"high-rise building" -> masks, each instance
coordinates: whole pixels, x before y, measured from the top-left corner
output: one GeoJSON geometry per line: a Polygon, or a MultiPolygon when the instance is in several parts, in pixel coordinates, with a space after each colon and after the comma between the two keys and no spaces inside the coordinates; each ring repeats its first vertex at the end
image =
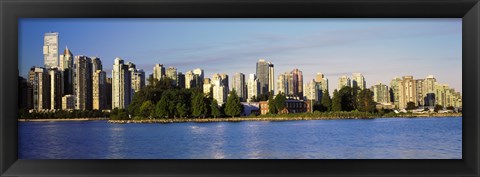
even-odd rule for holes
{"type": "Polygon", "coordinates": [[[100,59],[101,58],[96,57],[92,57],[91,59],[92,63],[92,74],[96,72],[98,70],[103,70],[102,63],[100,59]]]}
{"type": "Polygon", "coordinates": [[[166,73],[166,77],[170,78],[172,80],[172,84],[175,85],[176,85],[177,81],[177,69],[174,67],[169,67],[168,69],[167,67],[166,73]]]}
{"type": "Polygon", "coordinates": [[[62,73],[59,69],[55,68],[52,68],[48,69],[48,74],[50,78],[50,96],[51,96],[50,100],[51,102],[50,109],[61,109],[62,104],[63,88],[63,82],[62,73]]]}
{"type": "Polygon", "coordinates": [[[130,104],[131,98],[131,72],[127,69],[129,69],[127,65],[125,65],[123,60],[122,59],[117,57],[114,61],[114,63],[112,73],[112,109],[116,108],[121,109],[126,109],[129,104],[130,104]]]}
{"type": "Polygon", "coordinates": [[[108,78],[107,76],[106,81],[106,86],[105,84],[106,92],[106,108],[104,109],[112,109],[112,78],[108,78]]]}
{"type": "Polygon", "coordinates": [[[328,79],[326,78],[325,77],[323,73],[318,72],[316,76],[314,81],[320,84],[320,85],[322,89],[322,91],[328,91],[329,85],[328,79]]]}
{"type": "Polygon", "coordinates": [[[45,68],[54,68],[59,66],[58,58],[59,60],[58,50],[59,36],[57,32],[52,32],[50,33],[45,33],[44,38],[43,52],[44,56],[44,64],[45,68]]]}
{"type": "Polygon", "coordinates": [[[32,108],[31,106],[31,102],[32,98],[31,99],[32,94],[31,94],[32,92],[30,83],[24,78],[20,76],[18,76],[18,108],[20,109],[24,109],[28,110],[32,108]]]}
{"type": "Polygon", "coordinates": [[[107,100],[106,95],[107,97],[106,84],[107,86],[106,79],[106,72],[101,70],[96,70],[94,74],[93,75],[93,80],[92,84],[93,90],[93,109],[96,110],[103,110],[107,109],[107,100]]]}
{"type": "Polygon", "coordinates": [[[416,86],[416,82],[413,78],[413,76],[403,76],[402,79],[399,84],[399,109],[405,109],[407,105],[408,102],[412,102],[415,103],[416,106],[418,106],[417,97],[416,86]]]}
{"type": "Polygon", "coordinates": [[[216,99],[219,104],[221,104],[226,103],[229,89],[228,88],[228,82],[228,75],[224,74],[217,74],[219,73],[212,75],[212,79],[211,81],[213,85],[212,92],[213,90],[213,98],[216,99]]]}
{"type": "Polygon", "coordinates": [[[249,77],[247,85],[248,90],[247,94],[248,98],[247,101],[250,102],[252,98],[256,98],[258,97],[260,88],[259,81],[255,74],[249,74],[249,77]]]}
{"type": "Polygon", "coordinates": [[[69,94],[62,97],[62,110],[74,110],[75,108],[76,100],[74,99],[76,99],[75,95],[71,95],[69,94]]]}
{"type": "Polygon", "coordinates": [[[153,78],[159,80],[161,80],[165,75],[165,66],[164,68],[162,64],[155,64],[154,68],[153,69],[153,78]]]}
{"type": "Polygon", "coordinates": [[[233,90],[234,88],[236,92],[242,102],[247,101],[246,85],[245,80],[245,75],[242,73],[236,73],[233,77],[233,86],[232,84],[233,90]]]}
{"type": "Polygon", "coordinates": [[[145,87],[145,72],[142,70],[137,70],[134,66],[132,62],[131,65],[126,64],[129,66],[129,70],[131,73],[131,82],[132,86],[131,87],[132,91],[131,94],[132,94],[131,98],[133,99],[133,97],[134,93],[139,91],[145,87]]]}
{"type": "Polygon", "coordinates": [[[63,85],[63,94],[73,94],[73,77],[74,73],[73,69],[73,63],[74,57],[71,51],[70,51],[67,46],[62,55],[60,55],[60,70],[62,71],[63,85]]]}
{"type": "Polygon", "coordinates": [[[39,67],[32,67],[29,72],[29,81],[32,86],[32,104],[33,102],[32,108],[36,110],[41,110],[50,109],[51,104],[50,99],[51,98],[50,93],[50,79],[48,73],[45,68],[39,67]]]}
{"type": "MultiPolygon", "coordinates": [[[[258,78],[260,90],[259,94],[265,94],[269,93],[269,89],[270,89],[269,85],[270,81],[269,82],[270,76],[269,77],[270,69],[270,65],[271,63],[267,62],[263,59],[259,59],[259,60],[256,64],[256,77],[258,78]]],[[[273,64],[272,63],[272,68],[273,68],[273,64]]]]}
{"type": "Polygon", "coordinates": [[[366,82],[364,76],[360,73],[352,73],[352,78],[351,82],[352,82],[351,86],[354,87],[359,87],[361,89],[366,89],[366,82]]]}
{"type": "Polygon", "coordinates": [[[195,74],[191,71],[187,71],[185,75],[185,88],[194,88],[195,86],[195,74]]]}
{"type": "Polygon", "coordinates": [[[424,90],[424,82],[425,84],[424,79],[416,79],[415,82],[416,82],[415,86],[416,84],[417,101],[416,105],[420,106],[424,106],[425,104],[425,98],[426,94],[424,90]]]}
{"type": "Polygon", "coordinates": [[[74,63],[74,84],[73,82],[74,88],[74,94],[76,97],[76,109],[83,110],[91,110],[93,107],[92,97],[93,99],[92,90],[92,64],[90,58],[85,56],[75,56],[74,63]]]}
{"type": "Polygon", "coordinates": [[[322,98],[323,94],[323,91],[321,86],[321,82],[316,82],[316,80],[312,80],[306,84],[305,85],[305,98],[308,100],[312,100],[318,102],[320,102],[322,98]]]}
{"type": "Polygon", "coordinates": [[[288,83],[286,79],[286,74],[289,74],[287,73],[283,74],[281,74],[278,76],[277,83],[277,94],[284,93],[282,94],[286,94],[288,89],[287,90],[288,86],[288,83]]]}
{"type": "Polygon", "coordinates": [[[182,72],[178,72],[177,79],[177,86],[180,88],[185,88],[185,76],[182,72]]]}
{"type": "Polygon", "coordinates": [[[213,90],[213,84],[211,83],[211,79],[209,78],[205,78],[203,82],[204,83],[203,86],[203,92],[206,96],[210,98],[210,97],[213,98],[213,93],[212,88],[213,90]]]}
{"type": "Polygon", "coordinates": [[[292,80],[293,91],[292,89],[293,96],[301,98],[303,98],[304,94],[303,93],[303,76],[302,71],[301,71],[298,69],[294,69],[291,73],[293,82],[292,80]]]}
{"type": "Polygon", "coordinates": [[[339,77],[338,82],[338,90],[342,89],[341,88],[346,86],[351,87],[351,81],[349,77],[344,75],[344,76],[339,77]]]}
{"type": "Polygon", "coordinates": [[[425,93],[434,93],[435,91],[435,86],[436,80],[434,76],[432,75],[428,75],[424,80],[424,87],[423,89],[425,93]]]}
{"type": "Polygon", "coordinates": [[[274,93],[275,93],[275,80],[274,75],[275,77],[274,70],[274,64],[270,62],[268,62],[268,69],[269,73],[268,76],[268,80],[269,86],[268,84],[269,90],[267,91],[274,93]]]}
{"type": "Polygon", "coordinates": [[[386,104],[390,103],[391,99],[390,98],[390,94],[388,86],[381,83],[378,83],[378,84],[371,86],[370,90],[373,92],[373,100],[378,103],[386,104]]]}
{"type": "Polygon", "coordinates": [[[390,83],[390,96],[391,100],[396,108],[399,108],[400,104],[400,83],[402,80],[401,78],[397,77],[396,77],[392,79],[390,83]]]}

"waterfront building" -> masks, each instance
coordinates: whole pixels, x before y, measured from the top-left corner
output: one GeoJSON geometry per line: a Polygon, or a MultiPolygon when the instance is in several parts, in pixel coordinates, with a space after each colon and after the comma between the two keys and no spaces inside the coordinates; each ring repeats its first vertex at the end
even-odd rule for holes
{"type": "Polygon", "coordinates": [[[196,86],[194,87],[202,88],[203,86],[204,74],[204,70],[200,68],[197,68],[193,70],[193,74],[195,75],[195,84],[196,86]]]}
{"type": "Polygon", "coordinates": [[[275,77],[274,70],[274,64],[270,62],[268,62],[268,72],[269,70],[268,79],[268,86],[269,90],[267,91],[274,93],[275,93],[275,80],[274,75],[275,77]]]}
{"type": "Polygon", "coordinates": [[[69,94],[62,97],[62,110],[74,110],[75,108],[75,103],[76,105],[75,97],[76,99],[75,95],[71,95],[69,94]]]}
{"type": "Polygon", "coordinates": [[[320,102],[322,97],[323,93],[321,82],[316,82],[315,78],[314,80],[313,78],[311,81],[306,84],[305,85],[305,96],[306,100],[312,100],[316,102],[320,102]]]}
{"type": "MultiPolygon", "coordinates": [[[[305,100],[307,101],[295,99],[288,99],[286,100],[285,101],[285,107],[284,109],[279,111],[279,113],[284,114],[294,113],[313,112],[313,102],[310,100],[305,100]]],[[[259,101],[260,113],[262,115],[268,114],[269,110],[268,101],[261,101],[260,103],[259,101]]]]}
{"type": "Polygon", "coordinates": [[[92,63],[92,74],[96,72],[98,70],[103,70],[102,64],[100,58],[96,57],[92,57],[91,59],[92,63]]]}
{"type": "Polygon", "coordinates": [[[92,88],[93,86],[93,109],[96,110],[103,110],[108,109],[107,106],[107,94],[106,87],[107,83],[106,78],[106,72],[101,70],[96,70],[94,74],[93,75],[92,88]]]}
{"type": "Polygon", "coordinates": [[[212,88],[213,90],[213,84],[212,86],[211,79],[209,78],[205,78],[203,82],[204,83],[203,86],[203,93],[208,97],[213,97],[212,93],[213,94],[212,88]]]}
{"type": "Polygon", "coordinates": [[[177,77],[177,86],[180,88],[186,88],[185,85],[186,84],[185,81],[185,76],[182,72],[178,72],[177,77]]]}
{"type": "MultiPolygon", "coordinates": [[[[268,62],[263,59],[259,59],[257,63],[256,64],[256,76],[258,79],[260,89],[259,94],[266,94],[268,93],[270,88],[269,86],[270,80],[269,82],[270,77],[269,75],[270,71],[270,67],[271,63],[268,62]]],[[[273,63],[272,65],[272,71],[273,69],[273,63]]]]}
{"type": "Polygon", "coordinates": [[[303,98],[304,94],[303,85],[303,76],[302,71],[298,70],[300,69],[295,69],[291,72],[292,76],[292,84],[293,88],[292,92],[292,96],[296,96],[302,98],[303,98]]]}
{"type": "Polygon", "coordinates": [[[155,64],[154,68],[153,69],[153,78],[158,80],[160,81],[165,75],[165,69],[162,64],[155,64]]]}
{"type": "Polygon", "coordinates": [[[346,86],[351,87],[351,81],[349,77],[344,75],[344,76],[339,77],[338,82],[338,90],[342,89],[341,88],[346,86]]]}
{"type": "Polygon", "coordinates": [[[391,101],[395,107],[395,108],[399,108],[400,102],[400,83],[402,80],[401,78],[397,77],[396,77],[392,79],[390,83],[390,95],[391,101]]]}
{"type": "Polygon", "coordinates": [[[112,109],[112,78],[107,77],[106,80],[105,91],[106,89],[106,108],[104,109],[112,109]]]}
{"type": "Polygon", "coordinates": [[[419,106],[424,106],[425,104],[425,98],[426,94],[424,90],[425,86],[424,85],[425,82],[424,79],[417,79],[416,81],[415,79],[416,85],[417,101],[416,105],[417,104],[419,106]]]}
{"type": "Polygon", "coordinates": [[[48,73],[50,80],[50,96],[51,96],[50,100],[51,102],[50,109],[54,110],[59,109],[61,109],[62,104],[63,88],[63,82],[62,73],[59,69],[55,68],[50,68],[49,70],[48,68],[48,73]]]}
{"type": "Polygon", "coordinates": [[[204,78],[203,74],[203,70],[202,70],[199,68],[196,69],[192,71],[187,71],[187,73],[185,75],[185,88],[203,88],[203,82],[204,78]]]}
{"type": "Polygon", "coordinates": [[[51,104],[50,99],[50,79],[48,73],[45,68],[41,67],[32,67],[29,72],[29,82],[32,87],[32,108],[37,111],[41,110],[50,109],[51,104]]]}
{"type": "Polygon", "coordinates": [[[245,80],[245,75],[242,73],[236,73],[233,77],[233,86],[232,84],[233,90],[234,88],[236,92],[239,97],[241,102],[243,102],[247,100],[247,92],[245,80]]]}
{"type": "Polygon", "coordinates": [[[58,53],[58,49],[59,37],[58,32],[52,32],[48,33],[45,33],[44,38],[43,52],[44,58],[44,67],[48,69],[49,68],[55,68],[59,66],[58,57],[59,57],[58,53]]]}
{"type": "Polygon", "coordinates": [[[75,56],[74,63],[74,84],[73,82],[74,88],[74,94],[76,97],[76,109],[81,110],[90,110],[93,108],[93,104],[92,97],[93,99],[92,90],[92,64],[90,58],[85,56],[75,56]]]}
{"type": "Polygon", "coordinates": [[[352,78],[351,82],[352,82],[351,86],[354,87],[359,87],[361,89],[366,89],[366,82],[364,76],[360,73],[352,73],[352,78]]]}
{"type": "Polygon", "coordinates": [[[284,93],[284,94],[287,93],[287,86],[288,88],[287,84],[288,84],[286,79],[285,74],[281,74],[278,76],[277,83],[277,94],[284,93]]]}
{"type": "Polygon", "coordinates": [[[31,86],[29,82],[24,78],[20,76],[18,76],[18,95],[19,93],[18,101],[18,105],[19,109],[25,109],[27,110],[31,109],[31,91],[31,86]]]}
{"type": "Polygon", "coordinates": [[[322,91],[328,91],[329,85],[328,79],[326,78],[325,77],[323,73],[318,72],[316,76],[314,81],[320,84],[320,85],[322,89],[322,91]]]}
{"type": "Polygon", "coordinates": [[[133,98],[133,94],[141,90],[145,87],[145,73],[142,69],[138,70],[135,68],[129,68],[129,70],[131,73],[131,81],[132,87],[131,85],[132,93],[132,100],[133,98]]]}
{"type": "Polygon", "coordinates": [[[166,73],[166,77],[170,78],[172,81],[172,85],[175,85],[176,87],[177,79],[177,69],[174,67],[169,67],[168,69],[167,67],[166,73]]]}
{"type": "Polygon", "coordinates": [[[402,79],[399,84],[399,109],[405,109],[407,105],[408,102],[412,102],[415,103],[416,106],[418,106],[417,97],[416,86],[416,82],[413,78],[413,76],[403,76],[402,79]]]}
{"type": "Polygon", "coordinates": [[[212,94],[214,99],[216,99],[219,105],[226,103],[229,89],[228,88],[228,75],[224,74],[219,74],[217,73],[213,75],[212,78],[211,82],[213,86],[212,90],[213,94],[212,94]]]}
{"type": "Polygon", "coordinates": [[[112,73],[112,109],[116,108],[121,109],[126,109],[129,104],[130,104],[131,98],[131,73],[128,69],[128,66],[124,64],[124,61],[120,58],[117,57],[114,61],[114,63],[112,73]]]}
{"type": "Polygon", "coordinates": [[[71,51],[66,47],[63,54],[61,55],[60,56],[60,71],[62,72],[63,84],[63,94],[73,94],[73,74],[74,76],[73,69],[73,63],[74,57],[71,51]]]}
{"type": "Polygon", "coordinates": [[[249,74],[249,78],[247,84],[247,101],[250,102],[252,98],[257,98],[259,94],[260,87],[258,78],[256,78],[256,75],[252,73],[253,74],[249,74]]]}
{"type": "Polygon", "coordinates": [[[373,100],[378,103],[383,104],[389,104],[391,103],[390,94],[388,86],[381,83],[378,83],[378,84],[371,86],[370,90],[373,92],[373,100]]]}

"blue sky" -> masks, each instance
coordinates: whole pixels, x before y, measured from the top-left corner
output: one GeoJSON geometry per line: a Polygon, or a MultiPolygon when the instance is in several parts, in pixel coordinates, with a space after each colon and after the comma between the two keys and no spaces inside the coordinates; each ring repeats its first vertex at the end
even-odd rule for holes
{"type": "Polygon", "coordinates": [[[255,73],[255,64],[261,57],[275,64],[275,79],[280,74],[298,68],[303,71],[305,83],[313,79],[317,72],[322,72],[329,79],[331,92],[338,87],[338,76],[345,75],[351,76],[351,72],[360,72],[365,76],[368,87],[380,82],[389,85],[392,78],[396,76],[412,75],[416,78],[423,78],[430,74],[434,75],[439,83],[447,83],[458,91],[462,90],[462,60],[461,18],[439,19],[233,19],[54,19],[29,18],[19,20],[19,71],[21,76],[26,76],[31,66],[43,66],[42,44],[44,32],[59,32],[59,47],[61,54],[67,45],[74,55],[96,56],[102,59],[104,70],[110,75],[114,58],[118,57],[136,64],[138,69],[142,69],[151,74],[154,63],[160,63],[167,67],[173,66],[183,73],[194,68],[201,68],[205,70],[205,76],[210,78],[213,73],[226,73],[231,76],[238,71],[246,74],[255,73]]]}

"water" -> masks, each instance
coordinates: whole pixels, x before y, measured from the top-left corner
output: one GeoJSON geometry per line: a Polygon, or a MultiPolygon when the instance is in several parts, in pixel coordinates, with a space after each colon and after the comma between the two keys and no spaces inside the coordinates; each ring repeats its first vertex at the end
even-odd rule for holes
{"type": "Polygon", "coordinates": [[[396,118],[365,120],[332,120],[288,121],[278,122],[258,121],[203,123],[145,124],[110,124],[105,121],[63,122],[19,122],[19,158],[24,159],[213,159],[223,158],[230,159],[368,159],[462,159],[462,117],[454,118],[396,118]]]}

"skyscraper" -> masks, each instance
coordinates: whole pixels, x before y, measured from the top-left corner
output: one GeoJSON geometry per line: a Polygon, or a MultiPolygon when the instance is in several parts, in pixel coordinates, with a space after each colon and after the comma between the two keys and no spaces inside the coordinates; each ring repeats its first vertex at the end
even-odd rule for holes
{"type": "MultiPolygon", "coordinates": [[[[258,78],[259,84],[260,89],[259,94],[265,94],[269,93],[269,88],[270,90],[269,83],[270,83],[269,79],[270,67],[270,63],[267,62],[263,59],[259,59],[259,60],[256,64],[256,77],[258,78]]],[[[273,69],[273,64],[272,67],[273,69]]]]}
{"type": "Polygon", "coordinates": [[[416,106],[418,106],[417,97],[416,87],[416,83],[412,76],[403,76],[402,79],[399,84],[399,109],[405,109],[407,105],[408,102],[412,102],[415,103],[416,106]]]}
{"type": "Polygon", "coordinates": [[[304,94],[303,87],[303,76],[302,71],[296,68],[291,72],[293,81],[292,80],[293,86],[293,91],[292,89],[293,96],[296,96],[302,99],[303,99],[304,94]]]}
{"type": "Polygon", "coordinates": [[[73,67],[73,63],[74,57],[71,51],[66,47],[63,54],[61,55],[60,56],[60,71],[62,72],[63,84],[63,94],[65,95],[69,94],[73,94],[73,79],[74,74],[73,67]]]}
{"type": "Polygon", "coordinates": [[[43,52],[44,56],[44,64],[45,68],[49,68],[58,67],[59,66],[58,59],[59,55],[58,54],[58,44],[59,36],[57,32],[53,32],[49,33],[45,33],[44,38],[43,52]]]}
{"type": "Polygon", "coordinates": [[[330,90],[328,89],[329,87],[329,85],[327,77],[326,79],[323,73],[318,72],[316,76],[314,81],[320,84],[320,85],[322,89],[322,91],[330,90]]]}
{"type": "Polygon", "coordinates": [[[102,64],[100,58],[96,57],[92,57],[91,59],[92,63],[92,74],[96,72],[98,70],[103,70],[102,64]]]}
{"type": "Polygon", "coordinates": [[[50,93],[50,79],[48,73],[45,69],[46,68],[38,67],[32,67],[29,72],[29,81],[32,86],[32,97],[33,109],[37,110],[41,110],[50,109],[51,104],[50,99],[51,98],[50,93]]]}
{"type": "Polygon", "coordinates": [[[366,89],[366,82],[364,76],[360,73],[352,73],[352,78],[351,82],[352,82],[351,86],[354,87],[359,87],[361,89],[366,89]]]}
{"type": "Polygon", "coordinates": [[[166,73],[166,77],[170,78],[172,80],[172,84],[175,85],[177,84],[177,69],[174,67],[169,67],[168,69],[167,67],[166,73]]]}
{"type": "Polygon", "coordinates": [[[106,109],[112,109],[112,78],[108,78],[107,76],[106,81],[106,87],[105,85],[106,89],[106,109]]]}
{"type": "Polygon", "coordinates": [[[256,75],[252,73],[253,74],[249,74],[249,77],[247,85],[248,90],[247,94],[248,98],[247,101],[250,102],[252,98],[257,98],[259,94],[260,87],[258,78],[256,78],[256,75]]]}
{"type": "Polygon", "coordinates": [[[93,99],[92,90],[92,66],[90,58],[85,56],[75,56],[74,63],[74,94],[76,97],[76,109],[83,110],[91,110],[93,107],[92,97],[93,99]]]}
{"type": "Polygon", "coordinates": [[[270,62],[268,62],[268,72],[269,70],[268,77],[268,82],[269,84],[268,83],[269,90],[267,91],[274,93],[275,93],[275,80],[274,75],[275,77],[274,70],[274,64],[270,62]]]}
{"type": "Polygon", "coordinates": [[[396,106],[394,107],[399,108],[400,104],[400,83],[402,80],[401,78],[397,77],[394,77],[390,83],[390,94],[391,102],[396,106]]]}
{"type": "Polygon", "coordinates": [[[112,109],[116,108],[121,109],[126,109],[129,104],[130,104],[131,98],[131,73],[128,69],[128,66],[124,64],[124,61],[120,58],[117,57],[114,61],[114,63],[112,73],[112,109]]]}
{"type": "Polygon", "coordinates": [[[232,86],[235,90],[240,99],[240,101],[247,101],[246,85],[245,80],[245,75],[242,73],[236,73],[233,77],[233,84],[232,86]]]}
{"type": "Polygon", "coordinates": [[[159,80],[165,76],[165,69],[162,64],[155,64],[154,68],[153,69],[153,78],[159,80]]]}
{"type": "Polygon", "coordinates": [[[319,82],[314,81],[316,80],[312,80],[306,84],[305,85],[305,98],[308,100],[313,100],[317,102],[320,102],[323,94],[323,89],[322,91],[321,83],[319,82]]]}
{"type": "Polygon", "coordinates": [[[341,88],[346,86],[351,87],[351,82],[350,78],[347,77],[349,76],[344,76],[346,75],[339,77],[338,88],[339,91],[341,88]]]}
{"type": "Polygon", "coordinates": [[[50,109],[61,109],[62,104],[63,88],[63,84],[62,73],[59,69],[55,68],[52,68],[48,69],[48,74],[50,78],[50,96],[51,96],[50,100],[51,102],[50,109]]]}
{"type": "Polygon", "coordinates": [[[372,86],[370,90],[372,91],[374,95],[373,96],[373,100],[378,103],[381,103],[385,104],[390,103],[390,95],[388,86],[387,86],[383,84],[379,83],[376,85],[372,86]]]}
{"type": "Polygon", "coordinates": [[[416,105],[420,106],[424,106],[425,104],[424,100],[425,102],[424,96],[425,98],[426,94],[424,91],[424,79],[416,79],[415,82],[416,82],[415,86],[416,84],[417,101],[416,105]]]}
{"type": "Polygon", "coordinates": [[[288,83],[286,79],[285,74],[281,74],[278,76],[277,83],[277,94],[284,93],[282,94],[286,94],[287,93],[288,83]]]}
{"type": "Polygon", "coordinates": [[[107,109],[107,100],[106,95],[107,97],[106,84],[106,72],[101,70],[96,70],[94,74],[93,75],[93,80],[92,84],[93,90],[93,109],[96,110],[102,110],[107,109]]]}
{"type": "Polygon", "coordinates": [[[229,86],[224,84],[226,83],[228,84],[228,75],[224,74],[217,74],[219,73],[212,75],[212,79],[211,81],[213,85],[212,92],[213,90],[213,98],[216,99],[219,104],[221,104],[226,103],[228,94],[228,87],[229,86]]]}
{"type": "Polygon", "coordinates": [[[131,77],[131,88],[132,90],[131,95],[131,99],[133,99],[133,97],[134,93],[139,91],[145,87],[145,72],[142,70],[137,70],[135,63],[129,62],[126,64],[128,66],[128,70],[132,73],[130,73],[131,77]]]}
{"type": "Polygon", "coordinates": [[[185,88],[185,76],[182,72],[178,72],[177,77],[177,86],[180,88],[185,88]]]}

